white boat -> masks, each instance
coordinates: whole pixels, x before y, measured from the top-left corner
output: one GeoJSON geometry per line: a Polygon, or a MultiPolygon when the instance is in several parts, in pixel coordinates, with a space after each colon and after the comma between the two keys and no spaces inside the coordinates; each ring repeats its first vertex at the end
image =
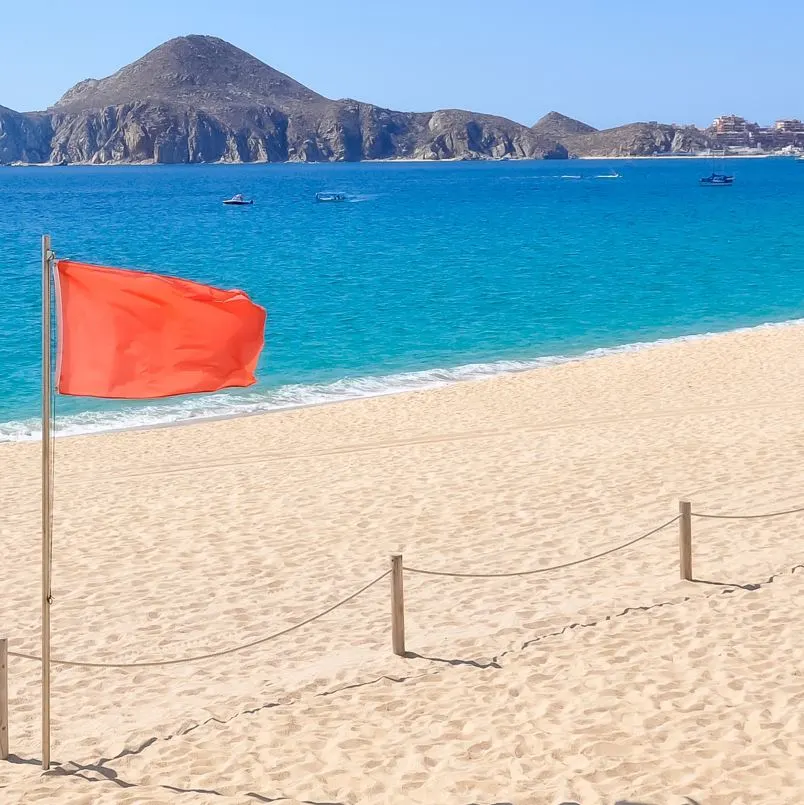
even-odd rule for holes
{"type": "Polygon", "coordinates": [[[343,193],[334,193],[320,192],[316,194],[316,201],[321,202],[341,202],[346,201],[347,196],[343,193]]]}
{"type": "Polygon", "coordinates": [[[611,172],[613,173],[607,174],[603,174],[595,176],[596,179],[617,179],[622,178],[621,174],[615,171],[611,172]]]}
{"type": "Polygon", "coordinates": [[[244,198],[242,194],[237,194],[230,199],[223,200],[223,205],[243,206],[250,205],[254,204],[253,200],[248,200],[244,198]]]}

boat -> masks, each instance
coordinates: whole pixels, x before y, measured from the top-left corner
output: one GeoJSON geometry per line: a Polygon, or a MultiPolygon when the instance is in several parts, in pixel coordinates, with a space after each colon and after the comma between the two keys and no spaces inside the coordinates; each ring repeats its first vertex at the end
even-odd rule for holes
{"type": "Polygon", "coordinates": [[[317,202],[341,202],[346,201],[346,195],[342,193],[334,193],[318,192],[315,197],[317,202]]]}
{"type": "Polygon", "coordinates": [[[227,199],[223,201],[223,205],[243,206],[252,205],[254,202],[250,199],[245,199],[242,194],[235,194],[231,199],[227,199]]]}
{"type": "Polygon", "coordinates": [[[700,178],[700,184],[706,186],[729,186],[733,184],[734,180],[733,176],[713,172],[710,176],[700,178]]]}
{"type": "Polygon", "coordinates": [[[620,173],[613,171],[609,174],[604,174],[595,176],[596,179],[617,179],[622,178],[620,173]]]}
{"type": "MultiPolygon", "coordinates": [[[[705,186],[728,186],[732,185],[734,181],[734,177],[723,172],[716,171],[716,164],[718,153],[713,151],[712,154],[713,162],[711,176],[703,177],[699,181],[700,185],[705,186]]],[[[722,162],[725,163],[725,151],[719,153],[722,162]]]]}

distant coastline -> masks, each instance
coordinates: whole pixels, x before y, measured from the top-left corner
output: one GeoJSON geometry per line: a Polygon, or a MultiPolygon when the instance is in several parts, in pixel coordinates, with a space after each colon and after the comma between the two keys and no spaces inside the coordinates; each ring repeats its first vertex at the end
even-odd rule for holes
{"type": "MultiPolygon", "coordinates": [[[[281,162],[262,161],[244,162],[227,161],[180,163],[162,163],[151,160],[138,161],[76,162],[63,163],[43,162],[39,163],[33,162],[0,163],[0,168],[45,168],[110,167],[182,167],[278,165],[321,165],[344,164],[430,164],[451,163],[510,162],[543,161],[536,158],[501,158],[467,159],[458,157],[435,160],[425,158],[391,157],[380,159],[367,159],[352,163],[323,161],[319,162],[303,162],[296,160],[288,160],[281,162]]],[[[669,160],[702,160],[711,159],[713,155],[709,153],[683,154],[678,153],[667,154],[591,156],[574,156],[561,161],[596,161],[669,160]]],[[[781,153],[737,154],[726,153],[725,157],[729,159],[764,159],[773,158],[794,160],[798,155],[781,153]]]]}
{"type": "Polygon", "coordinates": [[[759,154],[804,153],[804,123],[796,119],[779,120],[765,128],[735,115],[719,116],[706,130],[682,123],[636,122],[602,130],[552,110],[531,126],[493,114],[450,108],[424,112],[397,111],[348,98],[334,100],[321,95],[224,40],[212,36],[192,35],[169,40],[109,77],[80,81],[45,111],[24,113],[0,106],[0,164],[10,165],[243,163],[497,160],[510,159],[625,158],[704,154],[711,150],[757,150],[759,154]]]}
{"type": "MultiPolygon", "coordinates": [[[[578,160],[622,160],[626,161],[637,160],[660,160],[664,161],[671,160],[705,160],[713,158],[711,153],[702,153],[698,154],[674,154],[639,156],[610,156],[606,157],[590,156],[586,156],[574,157],[578,160]]],[[[767,153],[760,154],[725,154],[726,158],[730,159],[766,159],[770,158],[789,159],[795,159],[795,156],[785,154],[767,153]]]]}

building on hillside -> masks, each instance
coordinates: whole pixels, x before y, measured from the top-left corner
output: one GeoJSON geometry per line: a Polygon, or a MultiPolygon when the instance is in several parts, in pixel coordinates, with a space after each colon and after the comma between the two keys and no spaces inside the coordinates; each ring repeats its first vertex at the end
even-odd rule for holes
{"type": "Polygon", "coordinates": [[[720,148],[759,149],[763,151],[771,152],[786,148],[804,148],[804,123],[797,119],[778,119],[772,126],[762,127],[737,115],[724,115],[715,119],[709,131],[714,147],[720,148]]]}
{"type": "Polygon", "coordinates": [[[804,133],[804,123],[798,119],[780,119],[775,122],[773,127],[776,132],[789,133],[804,133]]]}
{"type": "Polygon", "coordinates": [[[804,123],[798,119],[778,119],[772,126],[762,130],[761,137],[761,144],[763,149],[773,151],[783,149],[799,149],[804,148],[804,123]]]}
{"type": "Polygon", "coordinates": [[[716,146],[722,148],[732,147],[737,148],[753,148],[757,147],[758,136],[761,130],[757,123],[747,121],[745,118],[735,115],[723,115],[714,120],[710,130],[716,146]]]}
{"type": "Polygon", "coordinates": [[[733,115],[724,115],[715,119],[711,127],[715,134],[721,135],[744,134],[755,132],[759,130],[760,126],[755,122],[751,122],[741,116],[733,115]]]}
{"type": "Polygon", "coordinates": [[[748,124],[745,118],[735,115],[724,115],[716,118],[713,122],[711,127],[716,135],[735,134],[740,134],[746,132],[748,124]]]}

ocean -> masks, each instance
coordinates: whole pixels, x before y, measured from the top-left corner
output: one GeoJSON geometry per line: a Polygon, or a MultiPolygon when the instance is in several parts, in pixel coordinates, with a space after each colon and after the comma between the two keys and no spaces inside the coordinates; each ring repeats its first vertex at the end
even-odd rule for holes
{"type": "Polygon", "coordinates": [[[733,187],[703,188],[697,182],[712,166],[699,159],[450,163],[384,163],[297,165],[0,168],[0,281],[4,297],[0,314],[0,441],[34,439],[39,436],[40,366],[40,237],[50,232],[57,256],[103,264],[157,271],[247,292],[268,310],[267,337],[257,387],[150,403],[127,403],[58,397],[58,433],[65,435],[256,412],[415,389],[528,368],[613,349],[639,349],[650,342],[804,318],[804,166],[790,159],[734,159],[727,169],[737,177],[733,187]],[[316,191],[339,191],[348,195],[347,203],[316,204],[316,191]],[[238,191],[256,200],[252,207],[230,208],[220,202],[238,191]],[[616,169],[620,179],[595,178],[616,169]]]}

